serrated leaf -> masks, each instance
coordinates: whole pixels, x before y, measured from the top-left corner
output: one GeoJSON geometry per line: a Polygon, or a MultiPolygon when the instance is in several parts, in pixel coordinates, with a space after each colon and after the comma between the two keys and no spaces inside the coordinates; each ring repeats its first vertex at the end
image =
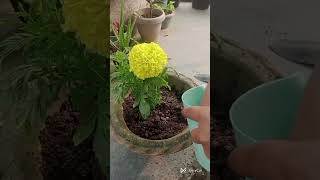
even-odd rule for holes
{"type": "Polygon", "coordinates": [[[149,104],[145,99],[141,99],[140,103],[139,104],[139,110],[143,118],[143,119],[147,119],[147,118],[150,114],[151,109],[149,104]]]}

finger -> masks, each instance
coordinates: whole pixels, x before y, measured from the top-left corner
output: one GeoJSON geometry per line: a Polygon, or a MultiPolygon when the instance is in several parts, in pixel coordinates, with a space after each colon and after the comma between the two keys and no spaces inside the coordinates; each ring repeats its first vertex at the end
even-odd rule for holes
{"type": "Polygon", "coordinates": [[[197,129],[193,129],[191,133],[193,141],[198,144],[204,144],[210,142],[210,134],[205,132],[203,132],[203,130],[199,128],[195,128],[197,129]]]}
{"type": "Polygon", "coordinates": [[[208,107],[200,106],[192,106],[194,107],[185,108],[183,109],[182,114],[186,117],[199,122],[199,123],[207,121],[210,115],[210,109],[208,107]]]}
{"type": "Polygon", "coordinates": [[[258,179],[262,179],[267,178],[274,179],[280,176],[281,178],[281,170],[285,165],[286,157],[286,153],[290,152],[290,143],[287,141],[267,141],[260,143],[256,144],[244,145],[237,148],[230,154],[228,161],[231,168],[237,173],[242,176],[253,177],[258,179]]]}
{"type": "Polygon", "coordinates": [[[208,157],[209,160],[210,158],[210,142],[208,143],[203,144],[203,148],[207,157],[208,157]]]}

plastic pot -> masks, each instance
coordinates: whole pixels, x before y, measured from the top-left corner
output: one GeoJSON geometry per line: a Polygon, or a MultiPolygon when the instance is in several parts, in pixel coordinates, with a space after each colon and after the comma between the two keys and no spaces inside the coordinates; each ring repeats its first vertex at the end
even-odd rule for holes
{"type": "Polygon", "coordinates": [[[200,10],[205,10],[209,8],[210,4],[210,0],[192,0],[192,8],[200,10]]]}
{"type": "MultiPolygon", "coordinates": [[[[183,93],[182,98],[183,103],[184,107],[199,106],[201,103],[203,96],[205,92],[205,86],[199,86],[190,89],[183,93]]],[[[200,165],[204,168],[209,172],[210,172],[210,161],[206,156],[202,145],[200,144],[193,143],[193,144],[195,151],[196,158],[200,165]]],[[[190,130],[190,132],[194,129],[198,127],[198,123],[195,121],[191,119],[187,119],[188,123],[188,126],[190,130]]]]}
{"type": "Polygon", "coordinates": [[[167,29],[168,28],[170,23],[172,20],[173,16],[175,16],[175,12],[170,13],[172,14],[165,15],[165,20],[162,22],[161,29],[167,29]]]}
{"type": "Polygon", "coordinates": [[[230,110],[230,118],[235,133],[236,143],[238,145],[255,143],[260,141],[274,139],[287,139],[289,136],[295,123],[295,117],[296,117],[300,102],[303,96],[304,88],[307,82],[305,77],[301,74],[295,74],[288,77],[266,83],[251,90],[250,90],[241,96],[235,101],[230,110]]]}
{"type": "Polygon", "coordinates": [[[149,14],[150,10],[150,8],[145,8],[138,11],[139,17],[138,15],[136,23],[139,34],[140,34],[143,41],[148,42],[156,42],[159,40],[162,22],[165,20],[165,15],[163,11],[159,9],[154,9],[153,8],[152,13],[154,16],[153,18],[149,18],[143,17],[148,14],[149,14]]]}

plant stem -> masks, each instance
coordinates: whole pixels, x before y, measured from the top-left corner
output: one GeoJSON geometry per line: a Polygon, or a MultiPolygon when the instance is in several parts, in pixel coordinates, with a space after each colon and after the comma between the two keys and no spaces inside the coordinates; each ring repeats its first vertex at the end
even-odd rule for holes
{"type": "Polygon", "coordinates": [[[150,2],[150,11],[149,15],[150,13],[150,18],[152,18],[152,6],[153,4],[152,0],[150,2]]]}

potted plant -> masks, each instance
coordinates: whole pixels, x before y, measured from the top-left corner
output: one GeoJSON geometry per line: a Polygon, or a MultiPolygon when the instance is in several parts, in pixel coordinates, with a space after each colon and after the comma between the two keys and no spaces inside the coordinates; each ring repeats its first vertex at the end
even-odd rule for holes
{"type": "Polygon", "coordinates": [[[137,16],[137,20],[136,22],[138,31],[142,38],[145,42],[155,42],[159,40],[161,28],[161,25],[165,18],[165,16],[164,12],[160,9],[154,8],[154,3],[156,3],[152,0],[148,0],[149,6],[150,7],[139,10],[136,14],[137,16]]]}
{"type": "Polygon", "coordinates": [[[113,55],[115,61],[119,62],[115,66],[115,70],[111,77],[112,96],[111,99],[111,123],[112,131],[119,142],[125,144],[132,150],[139,153],[153,155],[167,154],[179,151],[191,145],[192,143],[186,120],[180,113],[183,107],[180,96],[183,92],[196,85],[192,80],[182,75],[167,70],[166,66],[168,58],[167,55],[158,44],[152,42],[134,45],[129,51],[119,51],[113,55]]]}
{"type": "Polygon", "coordinates": [[[177,8],[178,8],[179,4],[180,4],[180,0],[173,0],[174,2],[174,7],[177,8]]]}
{"type": "Polygon", "coordinates": [[[211,34],[211,51],[213,54],[214,63],[213,70],[213,81],[215,84],[213,92],[214,99],[213,104],[214,108],[213,115],[214,120],[211,129],[212,137],[216,137],[211,139],[212,148],[212,152],[214,152],[212,159],[214,172],[210,178],[220,180],[224,179],[241,180],[243,179],[235,174],[229,167],[227,162],[229,154],[235,147],[235,139],[232,126],[230,122],[229,111],[232,104],[239,97],[247,91],[264,83],[270,81],[283,77],[283,75],[264,57],[248,49],[243,48],[237,43],[215,34],[211,34]],[[228,76],[224,76],[227,72],[228,76]]]}
{"type": "MultiPolygon", "coordinates": [[[[16,124],[11,130],[24,138],[18,142],[36,147],[34,151],[18,156],[33,156],[36,167],[40,170],[42,179],[106,179],[108,151],[107,145],[108,139],[107,135],[108,121],[107,110],[109,105],[107,95],[109,88],[107,84],[107,77],[108,73],[106,67],[107,61],[105,44],[107,25],[103,23],[98,25],[89,20],[95,18],[98,22],[106,22],[108,17],[103,8],[106,4],[102,2],[98,6],[85,0],[80,3],[73,1],[65,0],[62,8],[56,6],[57,1],[35,1],[30,8],[35,9],[23,14],[23,18],[27,20],[18,31],[4,40],[0,44],[0,60],[2,65],[1,90],[1,95],[5,94],[9,98],[7,107],[1,110],[1,121],[5,124],[12,121],[16,124]],[[10,68],[7,65],[16,55],[21,61],[10,68]],[[88,37],[87,29],[94,30],[95,34],[88,37]],[[102,41],[104,49],[100,46],[102,41]]],[[[18,167],[24,170],[31,167],[23,166],[25,162],[14,164],[10,163],[10,167],[18,167]]],[[[9,169],[6,175],[15,170],[9,169]]],[[[27,178],[36,179],[25,174],[27,178]]]]}
{"type": "Polygon", "coordinates": [[[159,9],[162,9],[164,11],[165,15],[165,20],[162,22],[161,29],[165,29],[168,28],[169,25],[172,19],[175,14],[175,12],[174,1],[170,0],[169,0],[167,5],[157,3],[156,5],[155,3],[155,7],[159,9]]]}

